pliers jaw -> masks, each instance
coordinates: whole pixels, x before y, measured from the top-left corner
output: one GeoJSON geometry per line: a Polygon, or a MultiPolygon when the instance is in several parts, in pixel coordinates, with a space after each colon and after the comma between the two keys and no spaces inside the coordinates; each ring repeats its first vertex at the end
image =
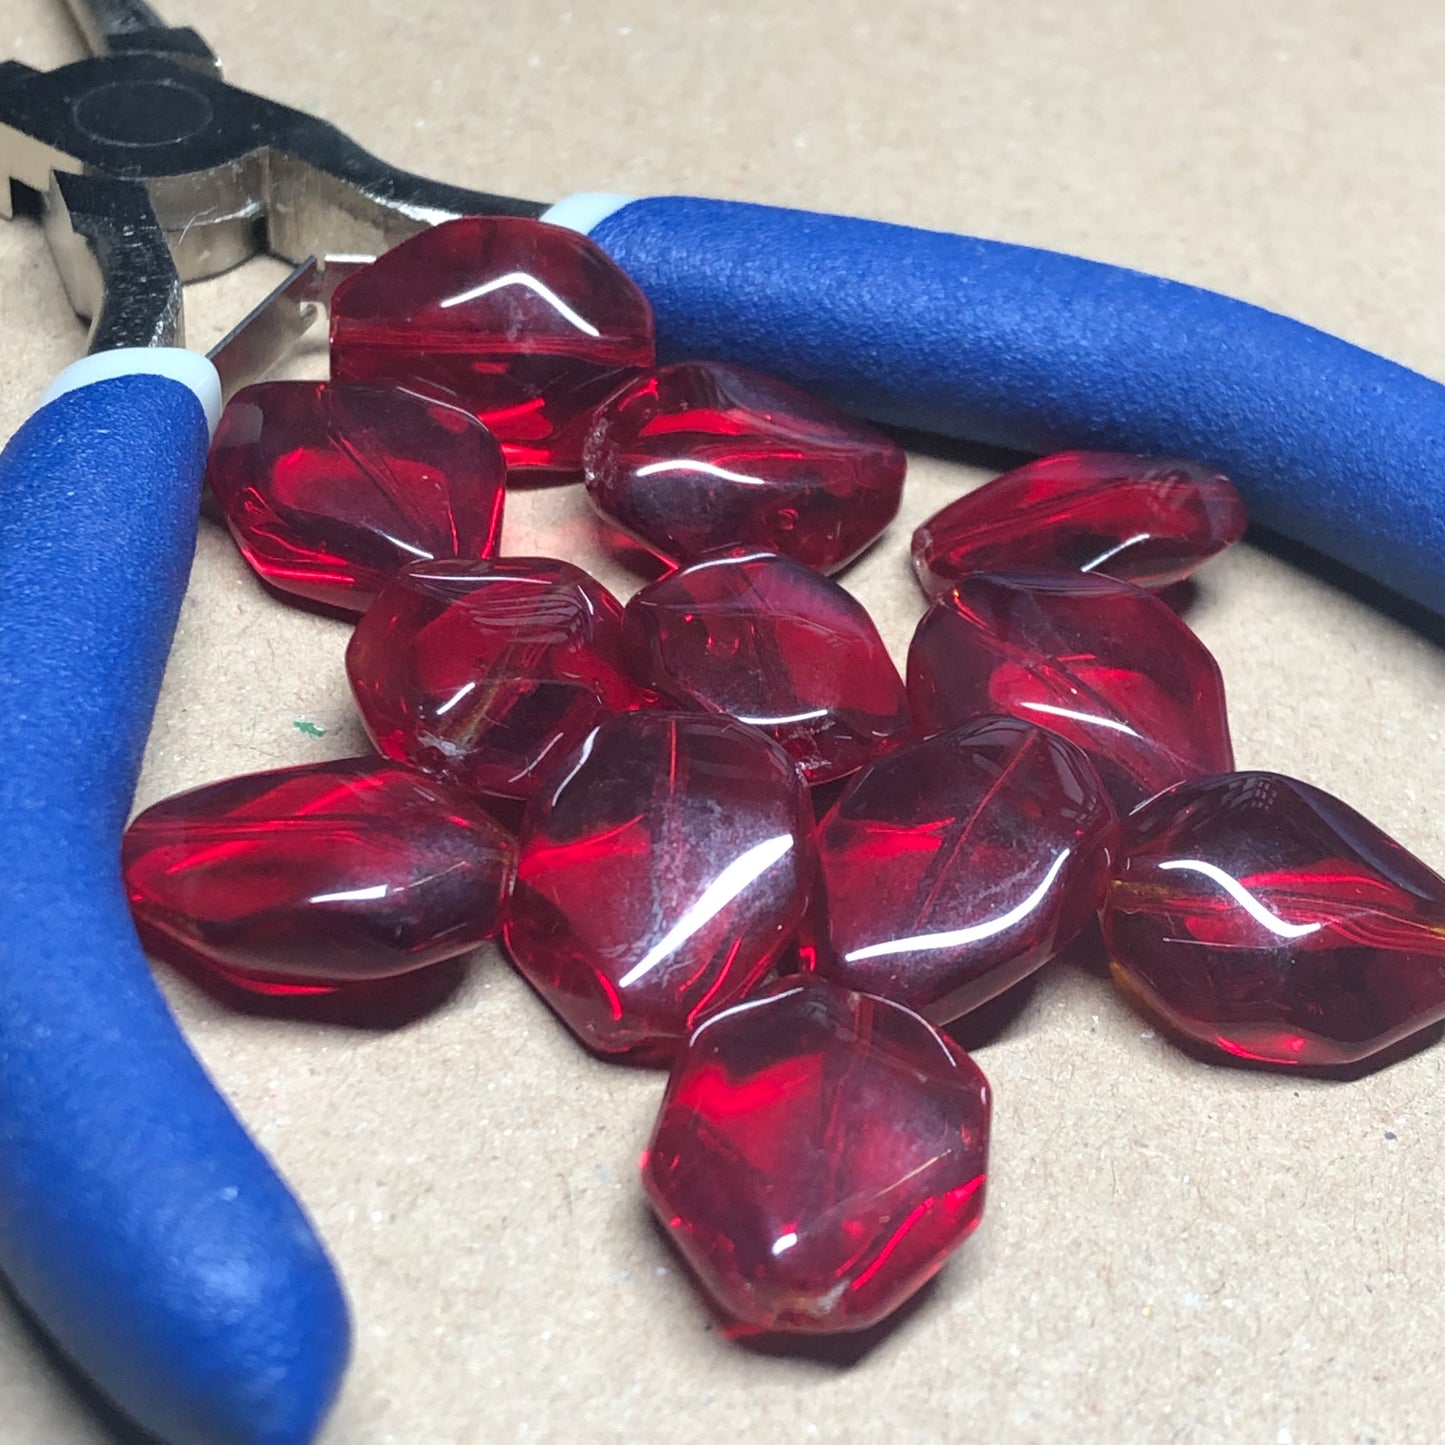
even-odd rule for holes
{"type": "Polygon", "coordinates": [[[181,337],[179,302],[168,295],[173,285],[216,275],[261,252],[294,262],[325,254],[374,255],[441,220],[467,214],[539,216],[544,204],[467,190],[396,169],[367,152],[327,122],[224,83],[204,41],[167,28],[139,0],[68,0],[90,44],[106,52],[46,73],[15,62],[0,64],[0,183],[0,215],[14,214],[17,186],[46,199],[47,231],[73,305],[93,322],[91,350],[108,345],[146,345],[181,337]],[[77,187],[74,177],[97,184],[77,187]]]}
{"type": "Polygon", "coordinates": [[[97,55],[144,53],[165,55],[177,62],[217,76],[221,73],[221,62],[200,34],[191,27],[170,27],[142,0],[66,0],[67,6],[91,53],[97,55]]]}
{"type": "Polygon", "coordinates": [[[262,127],[269,104],[166,57],[139,52],[93,57],[46,73],[10,64],[0,75],[0,172],[17,184],[47,195],[52,173],[70,172],[134,183],[143,187],[183,282],[225,271],[265,248],[264,210],[268,190],[262,127]]]}
{"type": "Polygon", "coordinates": [[[69,172],[52,172],[42,214],[46,236],[73,310],[91,323],[87,350],[92,353],[132,346],[184,346],[182,281],[143,184],[69,172]]]}

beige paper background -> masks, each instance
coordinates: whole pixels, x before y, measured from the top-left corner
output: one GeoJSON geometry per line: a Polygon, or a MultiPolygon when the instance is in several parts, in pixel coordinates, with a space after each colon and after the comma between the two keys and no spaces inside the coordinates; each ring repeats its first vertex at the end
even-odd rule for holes
{"type": "MultiPolygon", "coordinates": [[[[1440,1043],[1349,1084],[1209,1067],[1171,1048],[1090,973],[1056,965],[979,1057],[997,1091],[995,1147],[986,1222],[921,1303],[860,1358],[761,1354],[725,1342],[647,1218],[634,1177],[662,1078],[591,1061],[489,950],[475,958],[454,993],[404,1026],[367,1028],[241,1012],[167,973],[161,980],[205,1061],[313,1211],[343,1270],[356,1307],[357,1359],[324,1445],[489,1445],[493,1442],[1118,1442],[1399,1445],[1445,1438],[1445,1162],[1440,1043]]],[[[1445,13],[1436,0],[1013,0],[794,0],[577,0],[573,2],[173,0],[166,18],[202,28],[237,82],[323,114],[396,163],[482,188],[549,199],[576,189],[707,193],[842,210],[1047,245],[1188,279],[1279,308],[1445,378],[1445,13]]],[[[1241,765],[1289,771],[1341,794],[1434,864],[1445,868],[1445,673],[1440,646],[1283,562],[1246,546],[1208,568],[1191,622],[1221,659],[1241,765]]],[[[139,800],[228,774],[360,749],[339,664],[347,628],[270,602],[207,522],[139,800]],[[319,742],[295,729],[298,718],[327,728],[319,742]]],[[[0,431],[7,435],[81,342],[36,229],[0,229],[0,431]]],[[[0,1442],[91,1445],[111,1438],[0,1307],[0,1442]]],[[[903,561],[909,528],[984,472],[917,456],[904,513],[884,544],[848,575],[900,657],[921,604],[903,561]]],[[[635,584],[597,552],[575,491],[518,494],[506,520],[508,549],[560,553],[594,567],[624,595],[635,584]]],[[[0,49],[41,67],[74,58],[78,43],[49,0],[5,0],[0,49]]],[[[281,272],[269,262],[190,292],[191,341],[209,345],[281,272]]]]}

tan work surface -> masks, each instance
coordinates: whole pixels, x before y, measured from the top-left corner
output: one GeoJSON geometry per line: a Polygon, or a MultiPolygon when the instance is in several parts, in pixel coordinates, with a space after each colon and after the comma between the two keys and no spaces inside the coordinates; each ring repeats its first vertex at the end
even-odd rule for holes
{"type": "MultiPolygon", "coordinates": [[[[921,1302],[867,1351],[766,1354],[727,1343],[647,1215],[635,1174],[663,1078],[588,1058],[493,950],[483,951],[453,993],[403,1025],[367,1028],[236,1010],[163,971],[162,982],[203,1059],[305,1201],[336,1256],[354,1302],[357,1355],[324,1445],[492,1445],[496,1442],[921,1442],[1173,1442],[1178,1445],[1433,1445],[1445,1436],[1445,1115],[1440,1042],[1348,1084],[1212,1067],[1177,1052],[1092,974],[1056,964],[979,1058],[996,1088],[995,1140],[985,1222],[921,1302]]],[[[714,195],[838,210],[1054,247],[1189,280],[1283,310],[1445,379],[1445,11],[1437,1],[959,0],[526,0],[170,0],[166,20],[202,29],[236,83],[322,114],[395,163],[478,188],[547,200],[582,189],[714,195]]],[[[1289,771],[1339,794],[1439,868],[1445,867],[1445,670],[1439,645],[1278,559],[1245,546],[1206,569],[1191,620],[1224,668],[1240,765],[1289,771]]],[[[138,802],[229,774],[363,750],[340,665],[348,628],[269,601],[216,525],[207,522],[138,802]]],[[[0,433],[8,435],[81,340],[37,228],[0,227],[0,433]]],[[[900,657],[923,604],[904,560],[910,528],[985,472],[917,455],[902,518],[848,577],[900,657]]],[[[89,1445],[110,1437],[0,1306],[0,1442],[89,1445]]],[[[624,595],[637,584],[599,553],[578,488],[514,495],[505,524],[508,551],[562,555],[594,568],[624,595]]],[[[79,44],[51,0],[6,0],[0,50],[41,67],[75,58],[79,44]]],[[[193,344],[210,344],[282,271],[264,261],[188,294],[193,344]]],[[[296,374],[322,374],[324,350],[312,348],[296,374]]]]}

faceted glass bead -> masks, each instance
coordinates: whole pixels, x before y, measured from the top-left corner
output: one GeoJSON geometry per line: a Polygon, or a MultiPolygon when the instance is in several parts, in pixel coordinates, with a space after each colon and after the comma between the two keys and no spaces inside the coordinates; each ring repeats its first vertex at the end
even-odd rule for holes
{"type": "Polygon", "coordinates": [[[653,365],[654,333],[651,306],[633,282],[590,239],[563,228],[515,217],[465,217],[426,229],[383,255],[340,285],[331,304],[331,373],[339,380],[383,382],[411,387],[452,399],[477,415],[499,439],[510,467],[573,475],[580,469],[582,445],[595,407],[634,370],[653,365]]]}
{"type": "Polygon", "coordinates": [[[1318,789],[1278,774],[1252,772],[1190,780],[1155,798],[1125,821],[1122,855],[1102,919],[1117,981],[1186,1036],[1241,1058],[1280,1064],[1334,1065],[1360,1060],[1445,1016],[1445,881],[1352,808],[1318,789]]]}
{"type": "Polygon", "coordinates": [[[1014,718],[990,717],[893,752],[866,765],[819,826],[818,843],[826,907],[814,909],[813,948],[803,950],[817,971],[843,985],[899,1002],[944,1024],[991,998],[1047,961],[1093,918],[1103,899],[1119,825],[1096,772],[1082,751],[1047,730],[1014,718]]]}
{"type": "Polygon", "coordinates": [[[624,653],[635,677],[682,706],[730,715],[762,729],[788,750],[811,785],[843,776],[900,739],[909,722],[903,683],[866,609],[837,584],[795,561],[763,552],[736,552],[710,558],[658,580],[636,593],[625,610],[624,653]]]}
{"type": "Polygon", "coordinates": [[[366,729],[382,753],[451,780],[469,791],[512,797],[529,797],[544,770],[607,715],[651,701],[625,674],[621,654],[621,607],[613,595],[580,568],[554,559],[513,558],[479,562],[419,563],[405,569],[384,590],[356,628],[346,653],[347,674],[366,729]]]}
{"type": "Polygon", "coordinates": [[[226,406],[212,448],[207,479],[244,557],[265,580],[281,590],[348,611],[363,612],[385,581],[408,563],[427,558],[484,558],[496,551],[501,525],[506,470],[498,444],[468,412],[393,388],[283,380],[245,388],[226,406]]]}
{"type": "Polygon", "coordinates": [[[898,511],[906,465],[905,453],[896,443],[824,403],[774,379],[734,367],[690,361],[642,375],[610,398],[597,413],[584,452],[586,485],[594,505],[612,523],[668,563],[684,564],[724,547],[743,546],[779,552],[826,573],[840,569],[875,541],[898,511]]]}
{"type": "Polygon", "coordinates": [[[677,1058],[642,1169],[645,1188],[661,1221],[709,1294],[736,1323],[735,1332],[782,1331],[821,1333],[862,1329],[883,1319],[925,1283],[978,1223],[984,1202],[990,1115],[988,1082],[969,1056],[917,1015],[894,1003],[803,976],[781,979],[745,1002],[706,1019],[677,1058]]]}
{"type": "Polygon", "coordinates": [[[1131,584],[1095,574],[1021,572],[972,573],[930,607],[915,632],[908,659],[908,692],[916,724],[927,732],[943,731],[984,713],[1007,713],[1051,729],[1086,751],[1121,812],[1185,777],[1231,770],[1233,762],[1221,675],[1212,655],[1165,603],[1131,584]]]}
{"type": "Polygon", "coordinates": [[[126,833],[123,848],[124,879],[135,920],[151,952],[180,962],[203,960],[235,983],[261,993],[314,992],[406,972],[468,951],[493,934],[512,878],[516,844],[486,814],[444,784],[397,765],[367,756],[235,777],[168,798],[139,814],[126,833]]]}
{"type": "Polygon", "coordinates": [[[703,1014],[739,999],[766,972],[800,922],[813,876],[812,813],[805,788],[787,754],[759,732],[727,718],[636,711],[609,718],[554,768],[526,809],[521,832],[518,882],[504,938],[516,965],[585,1045],[602,1054],[631,1053],[644,1060],[669,1058],[703,1014]]]}
{"type": "Polygon", "coordinates": [[[971,571],[1013,568],[1098,572],[1154,589],[1179,581],[1243,535],[1247,524],[1243,504],[1232,484],[1218,473],[1190,461],[1115,453],[1069,452],[1046,457],[1003,475],[945,507],[914,531],[912,546],[914,566],[925,592],[938,597],[971,571]]]}

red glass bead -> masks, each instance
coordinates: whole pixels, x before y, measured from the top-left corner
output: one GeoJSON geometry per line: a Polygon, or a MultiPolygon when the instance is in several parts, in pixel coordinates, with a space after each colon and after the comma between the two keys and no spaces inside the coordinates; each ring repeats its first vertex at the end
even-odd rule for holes
{"type": "Polygon", "coordinates": [[[898,673],[867,611],[835,582],[788,558],[761,552],[738,552],[703,560],[640,589],[626,606],[624,626],[625,656],[636,678],[682,706],[730,715],[764,730],[790,752],[809,783],[821,783],[853,772],[874,754],[899,740],[908,725],[907,699],[898,673]]]}
{"type": "Polygon", "coordinates": [[[245,388],[227,405],[217,431],[208,468],[208,482],[245,559],[270,585],[344,611],[363,612],[387,579],[411,561],[442,557],[486,558],[495,551],[501,527],[506,468],[496,442],[474,417],[458,409],[393,388],[283,380],[245,388]]]}
{"type": "Polygon", "coordinates": [[[1178,581],[1243,535],[1247,521],[1242,501],[1229,479],[1195,462],[1115,453],[1068,452],[1046,457],[1002,475],[942,509],[915,530],[912,545],[913,564],[924,590],[932,597],[945,592],[971,571],[1013,568],[1098,572],[1154,589],[1178,581]]]}
{"type": "Polygon", "coordinates": [[[735,1332],[782,1331],[825,1333],[860,1329],[881,1321],[927,1281],[978,1223],[984,1204],[990,1117],[988,1082],[969,1056],[916,1014],[885,1000],[851,992],[817,978],[782,978],[750,1000],[705,1019],[676,1062],[642,1169],[644,1185],[659,1218],[709,1294],[736,1323],[735,1332]]]}
{"type": "Polygon", "coordinates": [[[779,552],[824,572],[836,571],[874,543],[898,511],[906,465],[903,449],[871,428],[782,382],[736,367],[690,361],[641,376],[607,400],[597,414],[584,450],[586,490],[602,516],[668,563],[683,564],[725,547],[742,546],[779,552]]]}
{"type": "Polygon", "coordinates": [[[1044,726],[1085,749],[1121,812],[1185,777],[1231,770],[1233,763],[1222,681],[1215,659],[1176,614],[1157,597],[1125,582],[1097,574],[1021,572],[972,573],[930,607],[916,630],[908,659],[908,693],[916,723],[927,732],[943,731],[984,713],[1006,713],[1044,726]]]}
{"type": "Polygon", "coordinates": [[[311,992],[407,972],[471,950],[494,932],[515,865],[515,843],[484,812],[438,781],[376,758],[354,758],[265,772],[222,781],[168,798],[139,814],[124,836],[123,863],[131,909],[148,947],[160,956],[183,962],[201,959],[236,983],[261,993],[311,992]]]}
{"type": "Polygon", "coordinates": [[[1445,1016],[1445,881],[1356,811],[1315,787],[1275,774],[1253,772],[1190,780],[1155,798],[1125,821],[1122,855],[1102,919],[1117,981],[1184,1035],[1240,1058],[1279,1064],[1335,1065],[1361,1060],[1445,1016]]]}
{"type": "Polygon", "coordinates": [[[739,999],[768,969],[801,920],[813,874],[812,814],[805,788],[787,755],[760,733],[728,718],[637,711],[607,719],[555,768],[526,809],[521,832],[518,881],[504,939],[519,969],[584,1043],[601,1054],[631,1053],[645,1060],[668,1059],[703,1014],[739,999]]]}
{"type": "Polygon", "coordinates": [[[384,254],[339,286],[331,304],[331,370],[335,379],[399,384],[442,395],[473,411],[500,440],[509,467],[575,475],[580,468],[582,446],[595,407],[635,369],[651,366],[655,354],[651,305],[628,277],[589,239],[564,228],[515,217],[465,217],[429,228],[384,254]]]}
{"type": "Polygon", "coordinates": [[[356,628],[346,652],[346,669],[366,730],[382,753],[449,779],[470,791],[512,797],[529,797],[543,771],[606,715],[651,701],[625,674],[621,654],[621,607],[612,594],[581,569],[554,559],[515,558],[478,562],[418,563],[403,570],[383,591],[356,628]]]}
{"type": "Polygon", "coordinates": [[[817,835],[826,907],[815,910],[813,947],[803,949],[817,971],[845,986],[892,999],[941,1024],[961,1016],[1039,967],[1090,922],[1102,903],[1117,837],[1117,815],[1084,752],[1050,732],[1014,718],[989,717],[890,753],[864,767],[822,822],[817,835]]]}

